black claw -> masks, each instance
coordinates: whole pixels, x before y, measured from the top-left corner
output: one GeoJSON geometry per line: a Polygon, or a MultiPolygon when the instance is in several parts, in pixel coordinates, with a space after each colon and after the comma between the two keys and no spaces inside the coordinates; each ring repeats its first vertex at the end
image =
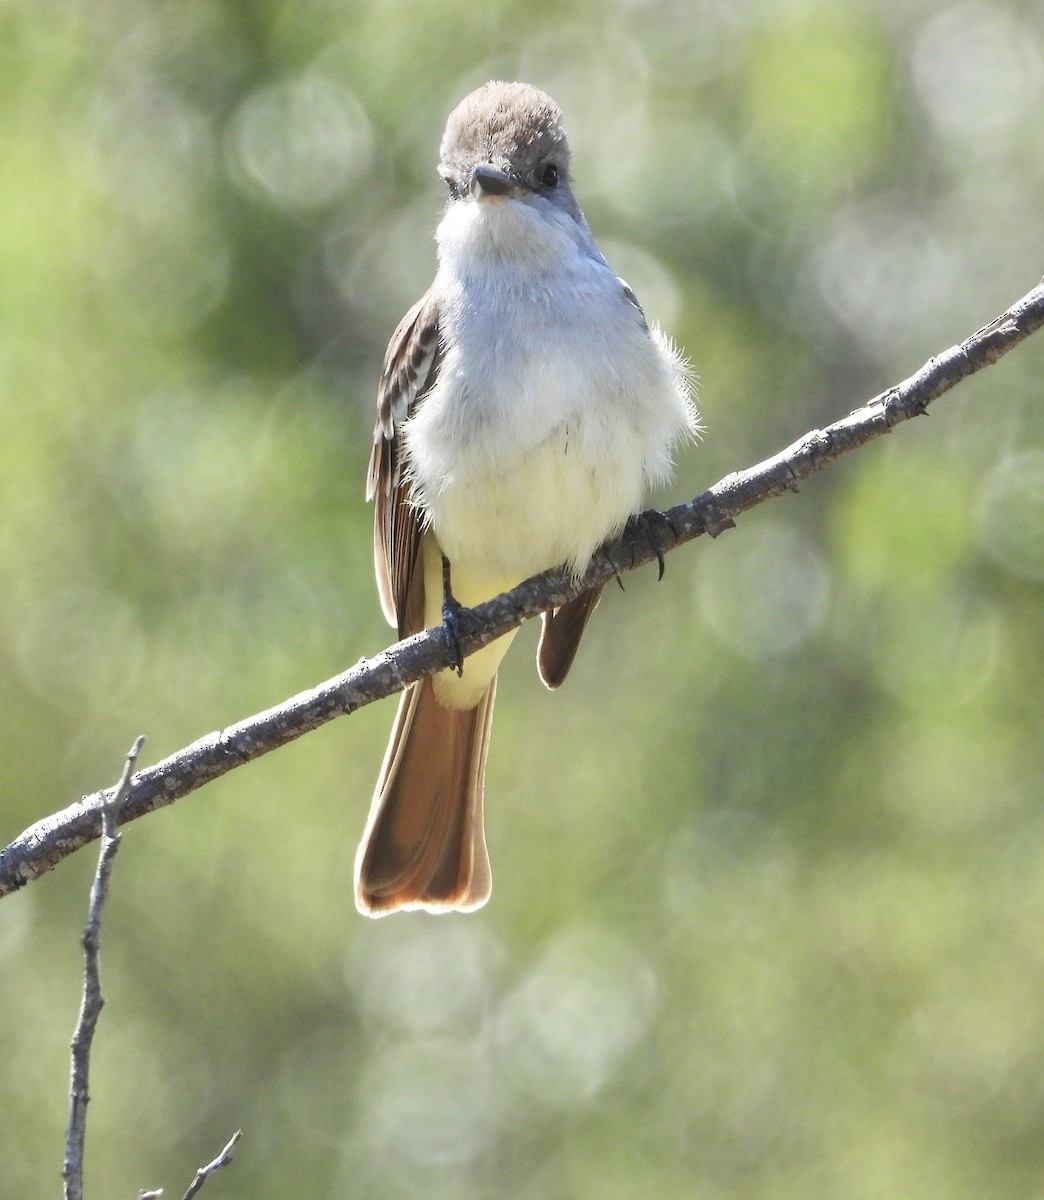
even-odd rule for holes
{"type": "Polygon", "coordinates": [[[599,558],[609,566],[617,583],[621,590],[625,590],[623,581],[621,576],[617,570],[615,564],[603,545],[598,548],[595,552],[595,558],[599,558]]]}
{"type": "Polygon", "coordinates": [[[676,543],[679,537],[677,528],[669,516],[657,510],[650,510],[639,516],[637,528],[641,536],[653,553],[658,563],[658,581],[663,579],[665,571],[665,544],[666,536],[665,529],[669,531],[672,538],[676,543]]]}
{"type": "Polygon", "coordinates": [[[450,564],[448,558],[442,555],[442,580],[443,584],[442,613],[443,629],[451,659],[450,667],[461,677],[463,673],[463,656],[460,643],[460,627],[458,616],[463,607],[453,595],[450,583],[450,564]]]}

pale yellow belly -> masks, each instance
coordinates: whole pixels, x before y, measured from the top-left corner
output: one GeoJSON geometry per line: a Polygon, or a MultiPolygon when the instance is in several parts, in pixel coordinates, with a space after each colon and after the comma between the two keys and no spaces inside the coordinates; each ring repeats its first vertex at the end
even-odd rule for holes
{"type": "MultiPolygon", "coordinates": [[[[447,708],[473,708],[478,704],[495,674],[517,631],[513,630],[465,659],[462,676],[451,670],[445,670],[433,676],[433,685],[437,700],[447,708]]],[[[526,576],[504,576],[499,578],[475,572],[464,562],[459,567],[451,561],[451,587],[455,598],[466,607],[473,607],[509,589],[521,581],[526,576]]],[[[428,629],[442,624],[443,577],[442,572],[442,552],[433,534],[429,532],[424,536],[422,544],[425,596],[425,623],[428,629]]]]}
{"type": "Polygon", "coordinates": [[[629,516],[641,507],[643,489],[641,440],[621,421],[604,444],[579,443],[563,428],[505,470],[502,463],[463,459],[453,476],[430,499],[431,523],[456,573],[459,569],[513,584],[542,571],[565,563],[578,574],[585,569],[595,548],[621,528],[629,516]]]}

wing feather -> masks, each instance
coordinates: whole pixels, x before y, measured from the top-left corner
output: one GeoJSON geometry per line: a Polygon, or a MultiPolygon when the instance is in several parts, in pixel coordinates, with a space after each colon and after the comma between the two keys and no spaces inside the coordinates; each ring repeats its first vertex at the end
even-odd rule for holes
{"type": "Polygon", "coordinates": [[[418,568],[423,519],[412,499],[410,482],[405,467],[401,426],[416,409],[435,382],[442,357],[438,305],[430,291],[401,320],[388,345],[378,388],[377,405],[378,411],[367,475],[366,499],[375,501],[374,524],[374,560],[379,595],[386,620],[404,637],[423,628],[423,573],[418,568]]]}

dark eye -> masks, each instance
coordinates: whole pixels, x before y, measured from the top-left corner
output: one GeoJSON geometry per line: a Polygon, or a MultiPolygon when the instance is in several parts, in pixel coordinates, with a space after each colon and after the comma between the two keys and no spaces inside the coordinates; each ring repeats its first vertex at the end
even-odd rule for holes
{"type": "Polygon", "coordinates": [[[462,194],[462,190],[456,179],[450,175],[444,175],[443,179],[448,189],[451,200],[456,200],[460,198],[462,194]]]}
{"type": "Polygon", "coordinates": [[[559,172],[555,163],[546,163],[541,170],[539,178],[542,186],[549,188],[556,188],[559,178],[559,172]]]}

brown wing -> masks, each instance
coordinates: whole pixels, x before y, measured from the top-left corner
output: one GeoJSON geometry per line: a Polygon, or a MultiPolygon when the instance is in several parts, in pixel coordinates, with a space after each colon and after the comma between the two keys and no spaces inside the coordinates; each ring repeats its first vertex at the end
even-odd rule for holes
{"type": "Polygon", "coordinates": [[[411,586],[418,561],[423,520],[412,501],[409,481],[404,470],[401,427],[436,380],[441,357],[438,305],[430,292],[409,310],[394,332],[386,352],[377,397],[378,412],[368,470],[366,497],[375,501],[374,546],[375,571],[382,608],[387,620],[403,637],[423,629],[423,588],[411,586]]]}

